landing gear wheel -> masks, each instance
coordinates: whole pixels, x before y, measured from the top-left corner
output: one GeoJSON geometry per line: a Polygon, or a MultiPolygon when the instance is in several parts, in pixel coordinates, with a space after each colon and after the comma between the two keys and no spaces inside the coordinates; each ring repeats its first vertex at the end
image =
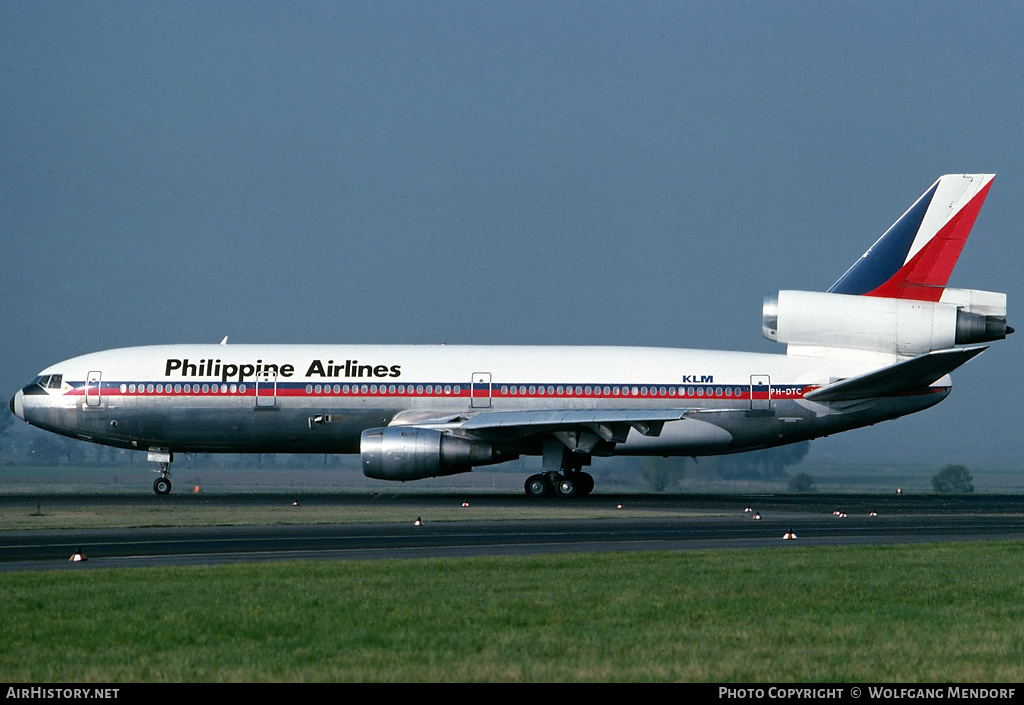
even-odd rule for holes
{"type": "Polygon", "coordinates": [[[153,484],[154,492],[158,495],[163,496],[169,494],[172,486],[169,478],[165,477],[160,477],[155,480],[153,484]]]}
{"type": "Polygon", "coordinates": [[[580,495],[580,487],[577,480],[569,474],[559,477],[555,484],[555,490],[558,496],[566,499],[573,498],[580,495]]]}
{"type": "Polygon", "coordinates": [[[553,488],[547,477],[543,475],[538,474],[529,477],[526,481],[524,487],[527,496],[534,498],[539,498],[549,496],[554,492],[553,488]]]}
{"type": "Polygon", "coordinates": [[[595,485],[593,476],[587,473],[580,472],[575,475],[577,490],[576,496],[581,497],[588,496],[593,490],[595,485]]]}

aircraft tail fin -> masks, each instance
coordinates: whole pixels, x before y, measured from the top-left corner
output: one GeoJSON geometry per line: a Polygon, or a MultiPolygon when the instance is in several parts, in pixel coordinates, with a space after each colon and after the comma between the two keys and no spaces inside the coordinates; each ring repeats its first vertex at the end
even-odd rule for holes
{"type": "Polygon", "coordinates": [[[940,177],[862,256],[828,291],[833,293],[938,302],[940,298],[991,185],[995,174],[953,174],[940,177]]]}

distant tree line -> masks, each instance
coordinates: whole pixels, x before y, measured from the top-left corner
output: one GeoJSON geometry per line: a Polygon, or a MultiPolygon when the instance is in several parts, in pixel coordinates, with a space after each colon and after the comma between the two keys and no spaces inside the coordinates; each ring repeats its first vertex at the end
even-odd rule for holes
{"type": "MultiPolygon", "coordinates": [[[[694,471],[706,479],[769,481],[780,481],[788,478],[787,468],[801,463],[809,451],[810,441],[751,452],[727,455],[700,457],[694,471]]],[[[643,457],[639,461],[638,473],[653,490],[660,492],[677,487],[684,480],[688,459],[682,458],[643,457]]],[[[805,479],[798,484],[796,491],[813,491],[813,478],[809,485],[805,479]]]]}
{"type": "Polygon", "coordinates": [[[787,469],[802,462],[810,450],[810,441],[797,443],[756,451],[701,459],[702,471],[715,473],[719,478],[726,480],[785,480],[788,476],[787,469]]]}
{"type": "Polygon", "coordinates": [[[949,464],[932,477],[932,486],[935,493],[952,494],[974,493],[973,476],[965,465],[949,464]]]}

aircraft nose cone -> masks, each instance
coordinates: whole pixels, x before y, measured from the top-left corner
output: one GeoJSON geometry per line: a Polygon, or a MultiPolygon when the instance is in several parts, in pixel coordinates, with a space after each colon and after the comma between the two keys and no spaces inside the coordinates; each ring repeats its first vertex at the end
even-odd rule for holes
{"type": "Polygon", "coordinates": [[[22,420],[25,421],[23,403],[23,393],[20,389],[10,400],[10,407],[13,414],[22,420]]]}

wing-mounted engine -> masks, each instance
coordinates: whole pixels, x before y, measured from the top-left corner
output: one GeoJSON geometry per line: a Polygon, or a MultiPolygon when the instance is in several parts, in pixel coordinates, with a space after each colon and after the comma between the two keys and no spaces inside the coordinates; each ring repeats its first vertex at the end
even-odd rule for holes
{"type": "Polygon", "coordinates": [[[363,471],[367,477],[384,480],[405,481],[469,472],[473,467],[514,460],[518,455],[483,441],[471,440],[433,429],[407,426],[368,429],[361,434],[360,448],[363,471]]]}
{"type": "Polygon", "coordinates": [[[836,348],[902,355],[915,355],[952,348],[956,345],[979,343],[1002,339],[1014,330],[1006,325],[1006,294],[973,290],[946,289],[939,302],[788,290],[767,294],[764,300],[762,322],[763,335],[770,340],[804,348],[836,348]]]}

